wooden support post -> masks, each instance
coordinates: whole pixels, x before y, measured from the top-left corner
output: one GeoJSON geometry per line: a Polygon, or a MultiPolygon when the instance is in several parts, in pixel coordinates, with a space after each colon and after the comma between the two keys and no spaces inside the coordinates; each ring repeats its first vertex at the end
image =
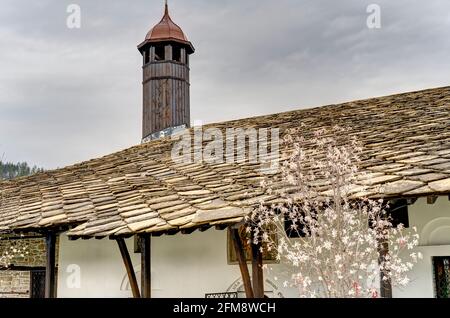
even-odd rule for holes
{"type": "MultiPolygon", "coordinates": [[[[392,298],[392,289],[391,280],[389,279],[385,280],[385,273],[382,271],[380,271],[380,296],[383,298],[392,298]]],[[[389,245],[387,240],[380,240],[381,241],[378,241],[379,265],[380,264],[385,261],[384,260],[389,250],[389,245]]]]}
{"type": "Polygon", "coordinates": [[[117,238],[116,240],[119,247],[120,252],[126,269],[130,285],[132,292],[134,298],[140,298],[140,293],[135,273],[133,267],[130,255],[127,248],[125,240],[122,238],[117,238]]]}
{"type": "Polygon", "coordinates": [[[150,234],[140,234],[141,266],[141,298],[151,298],[151,238],[150,234]]]}
{"type": "Polygon", "coordinates": [[[254,298],[254,295],[252,287],[248,268],[244,251],[242,242],[239,233],[238,229],[229,228],[229,232],[234,248],[238,261],[243,282],[246,295],[246,298],[254,298]]]}
{"type": "Polygon", "coordinates": [[[173,58],[173,53],[172,44],[171,46],[170,44],[165,46],[165,60],[167,61],[171,61],[173,58]]]}
{"type": "Polygon", "coordinates": [[[259,244],[256,245],[252,243],[252,272],[253,290],[255,298],[264,298],[264,286],[263,269],[262,267],[263,263],[262,258],[262,254],[260,250],[261,245],[259,244]]]}
{"type": "Polygon", "coordinates": [[[46,233],[46,262],[45,285],[45,298],[56,298],[56,274],[57,276],[56,269],[56,233],[46,233]]]}
{"type": "Polygon", "coordinates": [[[156,58],[155,57],[155,47],[151,46],[153,47],[150,47],[149,52],[149,62],[154,62],[156,58]]]}
{"type": "Polygon", "coordinates": [[[181,63],[186,64],[186,50],[185,48],[181,48],[181,53],[180,53],[181,55],[180,58],[181,56],[180,61],[181,63]]]}

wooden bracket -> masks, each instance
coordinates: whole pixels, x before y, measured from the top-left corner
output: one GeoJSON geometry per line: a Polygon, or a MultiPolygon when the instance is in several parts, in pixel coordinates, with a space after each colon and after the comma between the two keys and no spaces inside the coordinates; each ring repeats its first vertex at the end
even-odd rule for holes
{"type": "Polygon", "coordinates": [[[437,201],[438,197],[439,196],[427,196],[427,204],[433,204],[437,201]]]}
{"type": "Polygon", "coordinates": [[[116,238],[117,243],[119,247],[120,252],[126,269],[132,292],[134,298],[140,298],[140,294],[138,285],[135,273],[133,267],[130,255],[124,239],[122,238],[116,238]]]}

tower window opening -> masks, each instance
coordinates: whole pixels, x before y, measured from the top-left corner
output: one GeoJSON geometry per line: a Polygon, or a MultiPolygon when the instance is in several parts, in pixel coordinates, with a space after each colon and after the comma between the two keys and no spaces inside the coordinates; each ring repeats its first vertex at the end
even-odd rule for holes
{"type": "Polygon", "coordinates": [[[173,47],[173,60],[179,62],[181,62],[181,49],[182,48],[174,46],[176,47],[173,47]]]}
{"type": "Polygon", "coordinates": [[[165,60],[165,47],[163,46],[156,46],[155,49],[155,60],[157,61],[161,61],[165,60]]]}
{"type": "Polygon", "coordinates": [[[148,64],[150,61],[150,51],[148,48],[145,52],[145,57],[144,64],[148,64]]]}

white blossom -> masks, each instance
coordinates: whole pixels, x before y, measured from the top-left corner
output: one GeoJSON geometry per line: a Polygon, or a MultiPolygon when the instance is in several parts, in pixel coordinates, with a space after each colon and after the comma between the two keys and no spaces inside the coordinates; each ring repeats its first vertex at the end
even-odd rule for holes
{"type": "Polygon", "coordinates": [[[321,129],[314,132],[314,136],[301,136],[303,131],[299,128],[283,136],[284,157],[289,159],[282,163],[279,179],[267,178],[261,184],[265,192],[279,195],[284,203],[267,205],[262,201],[247,220],[252,225],[247,227],[248,234],[253,236],[253,243],[262,243],[268,251],[275,251],[277,260],[286,262],[292,266],[293,275],[291,285],[297,287],[300,297],[366,297],[379,298],[379,292],[373,287],[381,271],[385,280],[390,280],[393,286],[405,286],[409,281],[407,274],[422,255],[413,251],[420,241],[416,228],[412,228],[412,233],[406,232],[403,225],[394,227],[386,211],[387,207],[384,199],[372,200],[368,198],[351,198],[352,190],[368,172],[359,170],[362,147],[346,128],[334,127],[332,131],[321,129]],[[302,238],[293,240],[286,236],[284,224],[286,218],[292,222],[291,230],[299,233],[302,238]],[[389,242],[389,249],[385,251],[383,260],[378,264],[380,242],[389,242]],[[404,260],[399,255],[405,250],[411,250],[404,260]],[[324,192],[324,185],[330,185],[329,190],[324,192]]]}

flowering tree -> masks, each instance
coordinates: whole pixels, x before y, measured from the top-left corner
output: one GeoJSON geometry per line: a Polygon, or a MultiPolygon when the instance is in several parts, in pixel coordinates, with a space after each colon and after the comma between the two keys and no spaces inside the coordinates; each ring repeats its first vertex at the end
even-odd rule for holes
{"type": "Polygon", "coordinates": [[[388,212],[388,204],[383,201],[359,196],[365,188],[356,184],[365,175],[359,170],[362,154],[362,149],[356,138],[352,138],[344,128],[335,127],[331,133],[324,130],[318,131],[307,140],[300,136],[297,130],[291,131],[283,138],[283,146],[285,158],[279,177],[265,180],[262,185],[268,193],[276,193],[283,199],[269,206],[262,202],[247,219],[247,232],[252,234],[254,244],[263,244],[270,250],[276,250],[278,259],[287,262],[293,270],[291,281],[285,283],[296,287],[301,297],[379,297],[377,280],[381,277],[384,282],[390,281],[393,286],[405,285],[409,282],[407,274],[421,255],[410,251],[419,243],[415,228],[407,232],[402,224],[394,226],[388,212]],[[293,233],[296,238],[290,238],[293,233]]]}

